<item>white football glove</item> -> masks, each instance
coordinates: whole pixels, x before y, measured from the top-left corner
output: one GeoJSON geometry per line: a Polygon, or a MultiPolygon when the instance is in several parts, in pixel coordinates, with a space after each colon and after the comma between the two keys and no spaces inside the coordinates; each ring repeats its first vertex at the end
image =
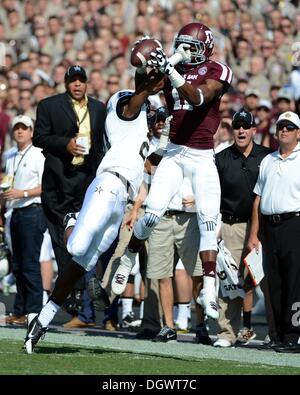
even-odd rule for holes
{"type": "Polygon", "coordinates": [[[174,67],[170,61],[169,60],[162,48],[157,47],[159,48],[156,48],[156,52],[150,52],[151,60],[148,60],[147,64],[151,67],[156,68],[162,73],[168,75],[170,75],[174,69],[174,67]]]}
{"type": "Polygon", "coordinates": [[[182,43],[175,49],[175,53],[181,55],[182,60],[180,62],[184,63],[188,63],[191,62],[191,52],[189,48],[191,47],[190,45],[186,43],[182,43]]]}

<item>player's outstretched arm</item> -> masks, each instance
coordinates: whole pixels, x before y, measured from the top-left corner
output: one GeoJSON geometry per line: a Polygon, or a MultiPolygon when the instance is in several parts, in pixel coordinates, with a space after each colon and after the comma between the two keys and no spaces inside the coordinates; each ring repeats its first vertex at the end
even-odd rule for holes
{"type": "MultiPolygon", "coordinates": [[[[184,78],[174,67],[175,62],[172,62],[172,57],[170,58],[167,57],[162,48],[157,48],[156,51],[151,53],[151,60],[148,61],[148,66],[158,69],[168,77],[173,87],[177,89],[182,97],[191,104],[195,106],[200,106],[204,104],[221,95],[223,90],[223,84],[218,81],[210,79],[207,80],[206,83],[198,87],[196,87],[186,82],[184,78]]],[[[182,54],[189,53],[189,50],[182,47],[181,50],[182,54]]],[[[172,56],[184,56],[178,52],[172,56]]]]}
{"type": "Polygon", "coordinates": [[[190,84],[185,82],[181,87],[177,88],[181,96],[187,101],[191,104],[195,106],[200,106],[204,104],[209,102],[215,98],[220,96],[223,91],[223,84],[217,80],[207,79],[205,84],[201,85],[198,87],[193,86],[190,84]]]}
{"type": "Polygon", "coordinates": [[[157,93],[163,88],[164,84],[164,75],[157,70],[153,70],[148,74],[144,75],[136,89],[135,93],[123,107],[123,116],[129,119],[134,117],[140,110],[142,106],[146,101],[149,96],[157,93]]]}

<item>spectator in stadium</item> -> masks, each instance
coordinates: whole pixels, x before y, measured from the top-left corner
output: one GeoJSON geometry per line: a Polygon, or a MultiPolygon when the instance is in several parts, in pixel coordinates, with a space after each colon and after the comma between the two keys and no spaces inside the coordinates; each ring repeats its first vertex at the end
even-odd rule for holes
{"type": "MultiPolygon", "coordinates": [[[[9,115],[4,110],[4,103],[6,100],[0,96],[0,162],[1,164],[1,159],[5,146],[5,141],[8,134],[9,129],[10,119],[9,115]]],[[[7,98],[7,95],[5,95],[5,98],[7,98]]]]}
{"type": "Polygon", "coordinates": [[[256,55],[258,56],[252,56],[251,58],[250,65],[250,69],[249,86],[250,88],[258,91],[259,95],[259,97],[263,99],[267,99],[268,98],[268,94],[270,87],[270,83],[269,79],[265,76],[265,67],[264,62],[260,55],[256,55]]]}
{"type": "Polygon", "coordinates": [[[270,147],[273,152],[279,147],[278,138],[276,131],[276,119],[283,113],[288,111],[292,111],[294,108],[294,102],[292,97],[292,93],[291,89],[287,88],[282,88],[278,90],[276,102],[276,106],[272,115],[271,124],[269,129],[265,136],[263,142],[263,146],[270,147]]]}
{"type": "Polygon", "coordinates": [[[32,105],[32,97],[31,90],[27,89],[24,89],[20,91],[20,98],[19,96],[20,102],[19,113],[28,116],[32,119],[35,119],[36,115],[36,114],[32,105]]]}
{"type": "Polygon", "coordinates": [[[256,127],[256,132],[254,136],[254,142],[257,144],[261,144],[265,146],[264,141],[265,137],[269,132],[271,120],[271,116],[272,106],[271,102],[267,100],[260,100],[257,109],[256,114],[257,112],[256,122],[257,126],[256,127]]]}
{"type": "Polygon", "coordinates": [[[232,145],[233,141],[233,133],[231,123],[231,119],[227,118],[222,118],[222,119],[216,134],[214,136],[214,148],[215,154],[232,145]]]}
{"type": "Polygon", "coordinates": [[[92,69],[89,76],[88,89],[88,94],[94,98],[99,100],[104,101],[106,97],[105,85],[105,81],[101,72],[97,69],[92,69]]]}
{"type": "MultiPolygon", "coordinates": [[[[153,340],[155,342],[166,342],[178,339],[174,323],[173,310],[174,300],[173,277],[174,273],[175,259],[175,249],[187,272],[192,277],[193,283],[193,297],[196,300],[203,286],[202,279],[202,265],[198,254],[199,244],[199,232],[196,213],[194,211],[194,199],[192,195],[190,182],[188,178],[186,178],[181,189],[175,196],[170,203],[159,223],[154,229],[148,240],[149,246],[149,252],[146,276],[151,280],[158,280],[159,284],[159,293],[165,321],[165,325],[153,340]]],[[[198,343],[207,344],[211,344],[204,321],[203,309],[198,305],[196,305],[196,338],[198,343]]]]}
{"type": "Polygon", "coordinates": [[[12,151],[7,159],[5,168],[6,180],[6,185],[2,184],[3,196],[6,203],[6,211],[13,210],[10,225],[10,230],[12,245],[12,269],[17,283],[17,293],[15,298],[13,314],[7,318],[7,323],[20,324],[26,324],[26,315],[30,313],[36,313],[42,308],[43,290],[39,257],[43,238],[43,234],[46,230],[46,222],[41,203],[41,183],[44,166],[44,159],[41,150],[32,146],[33,122],[28,116],[18,115],[13,119],[12,124],[14,138],[17,144],[17,149],[12,151]]]}
{"type": "Polygon", "coordinates": [[[235,78],[239,79],[240,78],[245,78],[250,72],[250,57],[251,51],[250,46],[247,40],[241,37],[237,40],[235,47],[234,46],[235,53],[232,53],[229,58],[234,71],[235,78]]]}
{"type": "Polygon", "coordinates": [[[255,89],[248,88],[245,92],[245,100],[244,107],[247,111],[251,112],[254,117],[255,117],[258,104],[260,96],[259,97],[259,92],[255,89]]]}
{"type": "Polygon", "coordinates": [[[261,47],[261,52],[264,62],[265,74],[269,81],[271,85],[277,85],[281,86],[287,82],[287,72],[285,68],[283,63],[276,55],[276,51],[273,42],[269,39],[265,39],[261,47]]]}
{"type": "Polygon", "coordinates": [[[254,190],[256,196],[253,207],[252,221],[248,245],[249,249],[258,248],[259,239],[261,240],[264,252],[265,262],[264,269],[269,288],[271,301],[278,338],[274,348],[277,352],[300,353],[299,337],[300,333],[299,319],[297,319],[297,305],[300,299],[300,285],[299,280],[300,276],[299,261],[300,246],[298,234],[299,224],[300,201],[298,175],[299,171],[300,151],[299,140],[300,134],[300,119],[296,113],[289,111],[280,115],[276,123],[276,133],[278,137],[279,149],[271,154],[265,157],[260,166],[259,175],[254,190]],[[261,236],[259,236],[259,230],[261,230],[261,236]]]}
{"type": "MultiPolygon", "coordinates": [[[[222,219],[221,236],[232,255],[237,265],[242,272],[242,266],[243,259],[248,252],[245,247],[247,240],[252,210],[253,196],[253,189],[258,175],[259,165],[261,161],[270,151],[269,149],[258,145],[252,141],[256,131],[254,118],[251,112],[242,109],[233,115],[232,124],[234,144],[224,150],[216,155],[216,163],[220,179],[221,189],[221,209],[222,219]]],[[[248,294],[245,298],[243,312],[243,317],[244,325],[240,332],[241,311],[243,303],[242,298],[238,297],[234,299],[219,297],[220,315],[219,321],[220,331],[218,335],[218,339],[213,346],[224,347],[229,347],[234,344],[237,340],[244,343],[248,342],[256,336],[251,325],[252,291],[248,288],[248,294]]]]}

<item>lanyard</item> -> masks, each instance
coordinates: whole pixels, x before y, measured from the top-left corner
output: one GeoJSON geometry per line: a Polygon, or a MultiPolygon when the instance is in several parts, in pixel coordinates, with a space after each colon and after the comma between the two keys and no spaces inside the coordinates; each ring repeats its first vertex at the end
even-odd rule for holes
{"type": "Polygon", "coordinates": [[[70,99],[73,110],[74,111],[78,126],[78,127],[82,124],[86,117],[88,113],[88,108],[86,104],[86,110],[83,116],[80,120],[76,111],[75,108],[73,101],[70,99]]]}
{"type": "Polygon", "coordinates": [[[21,158],[16,167],[15,168],[16,156],[17,158],[17,153],[15,154],[13,164],[13,178],[15,178],[16,174],[23,159],[27,153],[32,147],[32,145],[31,143],[27,149],[26,147],[26,149],[22,156],[21,157],[21,158]]]}

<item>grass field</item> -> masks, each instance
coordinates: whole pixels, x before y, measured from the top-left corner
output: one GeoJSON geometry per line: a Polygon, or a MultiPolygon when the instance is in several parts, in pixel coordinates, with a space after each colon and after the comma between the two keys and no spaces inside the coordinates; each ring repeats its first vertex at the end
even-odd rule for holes
{"type": "Polygon", "coordinates": [[[216,349],[212,347],[180,342],[171,344],[156,344],[148,341],[137,341],[133,339],[116,338],[87,334],[83,332],[71,333],[47,333],[46,340],[40,342],[33,355],[25,355],[22,346],[22,341],[25,334],[25,329],[8,328],[2,327],[0,331],[0,374],[5,375],[13,374],[24,375],[32,374],[39,375],[62,375],[66,374],[79,375],[182,375],[206,375],[211,374],[230,375],[234,374],[243,375],[249,374],[262,375],[300,375],[300,355],[277,354],[272,351],[262,351],[251,349],[216,349]]]}
{"type": "Polygon", "coordinates": [[[300,374],[300,368],[292,367],[285,367],[257,364],[251,364],[234,362],[215,359],[191,360],[167,357],[161,357],[153,355],[107,351],[101,348],[82,347],[76,347],[69,345],[61,344],[59,345],[43,342],[34,355],[25,355],[21,348],[22,342],[9,340],[1,340],[0,349],[0,370],[1,374],[10,375],[8,374],[25,375],[31,374],[40,375],[54,375],[58,374],[62,375],[66,374],[79,375],[83,374],[96,375],[137,375],[141,374],[154,375],[192,375],[223,374],[227,375],[232,374],[262,374],[266,375],[293,374],[300,374]]]}

